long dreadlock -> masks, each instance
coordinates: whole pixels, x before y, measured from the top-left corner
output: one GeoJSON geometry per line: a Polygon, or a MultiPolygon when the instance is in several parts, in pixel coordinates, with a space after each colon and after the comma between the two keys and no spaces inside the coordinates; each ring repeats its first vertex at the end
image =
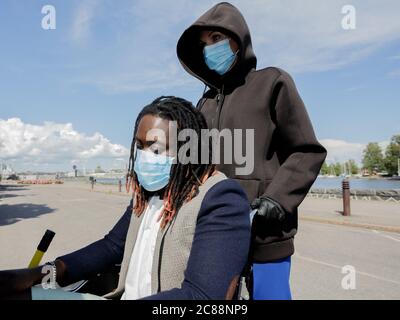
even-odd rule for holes
{"type": "MultiPolygon", "coordinates": [[[[135,153],[135,139],[140,121],[146,115],[153,115],[171,121],[176,121],[177,125],[178,135],[181,130],[187,129],[191,129],[195,131],[199,139],[198,150],[202,150],[202,146],[207,143],[209,147],[208,152],[208,161],[201,163],[201,152],[198,153],[198,161],[194,163],[181,164],[178,158],[177,163],[172,165],[169,182],[163,191],[164,208],[161,214],[161,228],[164,228],[173,218],[177,212],[185,202],[189,201],[198,194],[199,186],[215,171],[215,167],[212,163],[212,145],[209,137],[203,138],[201,132],[202,129],[207,129],[207,125],[204,116],[188,101],[184,99],[172,96],[161,96],[148,105],[143,108],[136,120],[129,161],[129,165],[126,182],[127,193],[132,186],[134,201],[133,211],[138,217],[143,213],[147,205],[149,194],[139,183],[134,169],[135,153]]],[[[185,141],[177,141],[177,146],[178,150],[191,138],[187,137],[185,141]]]]}

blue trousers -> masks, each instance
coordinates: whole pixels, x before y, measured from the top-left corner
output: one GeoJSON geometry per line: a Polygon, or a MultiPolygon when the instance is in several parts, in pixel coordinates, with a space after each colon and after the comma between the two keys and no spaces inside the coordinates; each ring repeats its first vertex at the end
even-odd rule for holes
{"type": "Polygon", "coordinates": [[[265,263],[253,263],[253,300],[291,300],[291,294],[289,281],[291,264],[291,257],[265,263]]]}

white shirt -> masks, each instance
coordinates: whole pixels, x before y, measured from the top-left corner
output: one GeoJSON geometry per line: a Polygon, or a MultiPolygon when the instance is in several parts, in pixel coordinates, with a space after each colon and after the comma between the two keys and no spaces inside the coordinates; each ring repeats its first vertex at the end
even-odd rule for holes
{"type": "Polygon", "coordinates": [[[120,300],[130,300],[139,299],[151,295],[151,275],[154,251],[161,220],[157,222],[159,216],[164,207],[163,202],[159,197],[153,196],[149,201],[146,210],[141,214],[144,214],[139,230],[129,265],[125,285],[125,291],[120,300]]]}

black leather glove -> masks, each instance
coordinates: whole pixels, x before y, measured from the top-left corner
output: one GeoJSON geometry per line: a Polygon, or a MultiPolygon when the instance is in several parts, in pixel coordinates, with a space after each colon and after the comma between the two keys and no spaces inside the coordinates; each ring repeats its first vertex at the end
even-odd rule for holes
{"type": "Polygon", "coordinates": [[[263,220],[270,221],[272,220],[281,222],[284,220],[286,212],[278,202],[270,198],[266,197],[256,198],[252,203],[251,206],[252,210],[257,209],[256,216],[261,219],[263,220]]]}

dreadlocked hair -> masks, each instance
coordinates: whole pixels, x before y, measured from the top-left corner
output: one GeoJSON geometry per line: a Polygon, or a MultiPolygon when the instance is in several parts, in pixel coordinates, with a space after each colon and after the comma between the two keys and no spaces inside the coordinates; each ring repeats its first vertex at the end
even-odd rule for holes
{"type": "MultiPolygon", "coordinates": [[[[135,139],[140,121],[146,115],[153,115],[171,121],[175,121],[177,125],[177,136],[183,129],[191,129],[196,132],[198,139],[198,150],[205,150],[201,147],[208,143],[208,158],[205,164],[201,162],[201,152],[198,152],[196,163],[190,163],[184,164],[179,161],[172,165],[169,183],[164,189],[163,194],[164,208],[160,215],[162,229],[171,221],[184,203],[189,201],[197,195],[199,191],[199,186],[207,180],[215,171],[215,165],[212,164],[212,143],[210,143],[210,137],[202,137],[201,130],[208,128],[204,116],[188,101],[184,99],[172,96],[161,96],[148,105],[143,108],[136,120],[131,148],[126,184],[127,192],[132,188],[134,202],[133,211],[138,217],[142,214],[146,208],[150,194],[139,183],[137,177],[134,171],[135,153],[135,139]]],[[[187,137],[185,141],[177,141],[176,146],[179,153],[180,148],[191,138],[187,137]]]]}

